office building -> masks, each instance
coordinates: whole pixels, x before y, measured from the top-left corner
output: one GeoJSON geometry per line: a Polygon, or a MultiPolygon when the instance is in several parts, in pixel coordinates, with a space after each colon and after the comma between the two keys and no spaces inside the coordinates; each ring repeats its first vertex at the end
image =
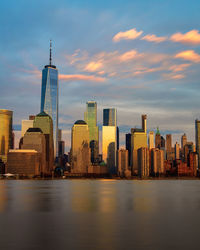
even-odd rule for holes
{"type": "Polygon", "coordinates": [[[26,132],[29,128],[33,128],[33,121],[35,120],[22,120],[21,127],[21,137],[23,137],[26,132]]]}
{"type": "Polygon", "coordinates": [[[154,132],[152,131],[149,132],[148,143],[149,149],[155,148],[154,139],[154,132]]]}
{"type": "Polygon", "coordinates": [[[142,147],[137,150],[138,152],[137,151],[138,157],[137,155],[138,159],[138,176],[142,178],[145,177],[149,177],[149,172],[150,174],[149,167],[149,152],[148,148],[146,148],[142,147]]]}
{"type": "Polygon", "coordinates": [[[132,174],[137,174],[138,170],[138,166],[137,161],[138,161],[137,156],[137,150],[142,147],[143,148],[147,148],[147,130],[146,123],[147,115],[142,115],[142,128],[132,128],[131,131],[131,158],[132,174]]]}
{"type": "Polygon", "coordinates": [[[53,123],[53,128],[54,148],[54,152],[56,156],[58,152],[58,71],[56,67],[57,66],[52,65],[51,50],[51,41],[50,43],[50,54],[49,65],[46,65],[42,71],[42,78],[41,99],[41,112],[44,112],[43,111],[49,115],[52,119],[53,123]]]}
{"type": "Polygon", "coordinates": [[[187,141],[187,137],[185,133],[184,133],[181,138],[181,147],[184,151],[184,146],[186,145],[187,141]]]}
{"type": "Polygon", "coordinates": [[[157,129],[155,137],[155,148],[159,148],[160,150],[161,146],[161,137],[160,132],[158,126],[157,129]]]}
{"type": "Polygon", "coordinates": [[[117,157],[116,158],[117,150],[117,125],[116,127],[117,120],[116,109],[112,108],[113,109],[104,109],[103,112],[103,118],[102,137],[102,151],[103,161],[107,164],[108,168],[111,173],[116,173],[117,157]]]}
{"type": "Polygon", "coordinates": [[[29,176],[31,177],[40,175],[40,173],[41,163],[39,154],[36,150],[26,149],[20,149],[16,150],[9,150],[8,155],[8,159],[6,165],[6,173],[21,175],[25,176],[29,176]]]}
{"type": "Polygon", "coordinates": [[[48,163],[48,167],[47,167],[49,171],[53,171],[54,169],[54,152],[53,133],[53,122],[51,117],[43,111],[37,115],[36,116],[34,120],[33,127],[35,128],[39,128],[45,136],[46,142],[46,160],[48,163]]]}
{"type": "Polygon", "coordinates": [[[155,148],[151,150],[151,175],[154,176],[158,176],[162,174],[164,174],[164,151],[157,148],[155,148]]]}
{"type": "Polygon", "coordinates": [[[88,101],[86,104],[86,111],[84,114],[84,119],[88,126],[89,130],[89,143],[91,151],[91,161],[94,165],[95,163],[97,164],[99,160],[98,161],[99,149],[99,129],[97,125],[97,103],[94,101],[88,101]]]}
{"type": "Polygon", "coordinates": [[[23,143],[21,147],[21,149],[26,149],[35,150],[37,151],[39,156],[39,160],[40,166],[39,171],[41,175],[50,175],[51,173],[51,169],[49,169],[49,167],[50,163],[48,161],[46,156],[47,152],[47,149],[46,140],[45,136],[40,128],[29,128],[26,132],[23,138],[23,143]]]}
{"type": "Polygon", "coordinates": [[[126,150],[128,150],[128,165],[131,166],[131,133],[129,133],[125,135],[126,143],[126,150]]]}
{"type": "Polygon", "coordinates": [[[166,150],[167,152],[171,152],[172,146],[172,135],[170,134],[166,134],[166,150]]]}
{"type": "Polygon", "coordinates": [[[74,173],[86,174],[88,171],[88,169],[91,164],[91,153],[89,145],[89,130],[88,126],[86,122],[82,120],[77,120],[74,124],[72,128],[71,147],[71,172],[74,173]]]}
{"type": "Polygon", "coordinates": [[[131,172],[128,167],[129,166],[128,163],[128,150],[123,149],[119,149],[121,150],[118,150],[118,175],[121,177],[129,177],[131,176],[131,172]]]}
{"type": "Polygon", "coordinates": [[[174,147],[175,151],[175,159],[180,159],[180,145],[176,142],[174,147]]]}
{"type": "Polygon", "coordinates": [[[5,162],[7,161],[7,156],[9,149],[12,149],[13,147],[12,122],[13,112],[9,110],[1,109],[0,110],[0,157],[4,163],[5,162]]]}

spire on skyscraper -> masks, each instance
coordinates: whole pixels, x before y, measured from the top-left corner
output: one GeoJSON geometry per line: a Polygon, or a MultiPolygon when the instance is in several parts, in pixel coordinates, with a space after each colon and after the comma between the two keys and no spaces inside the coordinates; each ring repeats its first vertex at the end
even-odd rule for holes
{"type": "Polygon", "coordinates": [[[50,53],[49,64],[51,67],[52,57],[52,41],[50,39],[50,53]]]}

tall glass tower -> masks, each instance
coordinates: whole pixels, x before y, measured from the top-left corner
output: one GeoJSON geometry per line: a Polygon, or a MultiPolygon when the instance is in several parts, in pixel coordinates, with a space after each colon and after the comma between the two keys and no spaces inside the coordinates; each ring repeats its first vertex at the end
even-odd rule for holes
{"type": "Polygon", "coordinates": [[[98,163],[99,151],[99,129],[97,125],[97,103],[94,101],[88,101],[86,104],[86,112],[84,113],[84,117],[85,121],[88,125],[89,131],[89,136],[91,152],[91,162],[94,163],[98,163]]]}
{"type": "Polygon", "coordinates": [[[52,65],[52,59],[51,55],[52,47],[51,40],[50,42],[50,52],[49,65],[46,65],[42,71],[42,78],[41,99],[41,112],[44,112],[43,111],[48,114],[52,118],[53,122],[53,129],[54,149],[54,153],[57,157],[58,151],[58,71],[56,67],[57,66],[52,65]]]}

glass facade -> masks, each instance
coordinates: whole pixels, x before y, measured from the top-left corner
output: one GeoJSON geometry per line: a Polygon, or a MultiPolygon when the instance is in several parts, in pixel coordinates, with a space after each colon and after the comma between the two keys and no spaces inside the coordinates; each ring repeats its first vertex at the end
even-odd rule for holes
{"type": "Polygon", "coordinates": [[[41,112],[43,111],[47,113],[52,118],[53,122],[53,129],[54,147],[54,151],[57,156],[58,150],[58,71],[55,66],[48,65],[43,69],[42,74],[42,79],[41,98],[41,112]]]}
{"type": "Polygon", "coordinates": [[[97,104],[95,101],[91,101],[86,103],[86,111],[84,114],[84,118],[86,123],[87,123],[89,130],[89,136],[91,152],[91,162],[94,163],[98,163],[99,149],[99,129],[97,125],[97,104]]]}
{"type": "Polygon", "coordinates": [[[104,109],[103,112],[103,126],[116,126],[116,109],[112,108],[113,109],[104,109]]]}

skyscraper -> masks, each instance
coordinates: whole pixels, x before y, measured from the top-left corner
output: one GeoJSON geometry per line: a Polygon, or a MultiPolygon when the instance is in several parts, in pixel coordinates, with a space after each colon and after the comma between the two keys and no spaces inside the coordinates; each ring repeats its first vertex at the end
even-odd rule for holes
{"type": "Polygon", "coordinates": [[[53,128],[54,148],[54,154],[57,155],[58,151],[58,71],[56,68],[56,66],[52,65],[51,48],[52,50],[51,44],[51,40],[50,43],[50,54],[49,65],[46,65],[42,71],[42,78],[41,99],[41,112],[43,111],[49,115],[50,115],[53,121],[53,128]]]}
{"type": "Polygon", "coordinates": [[[187,137],[185,133],[184,133],[181,138],[181,147],[183,151],[184,149],[184,147],[187,143],[187,137]]]}
{"type": "Polygon", "coordinates": [[[12,120],[13,112],[9,110],[7,110],[1,109],[0,112],[0,158],[5,162],[6,162],[9,149],[13,148],[13,144],[12,127],[12,120]]]}
{"type": "Polygon", "coordinates": [[[116,171],[117,157],[116,159],[117,145],[117,125],[116,127],[117,119],[117,114],[116,109],[112,108],[110,109],[104,109],[103,112],[103,119],[102,138],[102,154],[104,162],[107,163],[108,168],[111,173],[113,173],[116,171]]]}
{"type": "Polygon", "coordinates": [[[151,149],[155,147],[154,140],[154,131],[150,131],[149,134],[148,142],[149,146],[149,149],[151,149]]]}
{"type": "Polygon", "coordinates": [[[159,148],[160,150],[161,146],[161,137],[160,132],[158,126],[157,129],[155,139],[155,148],[159,148]]]}
{"type": "Polygon", "coordinates": [[[172,135],[170,134],[166,134],[166,150],[167,152],[171,152],[172,148],[172,135]]]}
{"type": "Polygon", "coordinates": [[[94,163],[98,163],[99,147],[99,129],[97,125],[97,103],[94,101],[88,101],[86,104],[86,111],[84,114],[84,119],[88,126],[89,130],[89,142],[91,150],[91,162],[94,163]]]}
{"type": "Polygon", "coordinates": [[[84,174],[88,172],[88,167],[90,166],[91,158],[89,143],[89,130],[88,126],[86,122],[82,120],[77,120],[74,124],[72,128],[71,141],[71,156],[72,154],[71,165],[72,169],[70,170],[74,173],[77,173],[84,174]]]}
{"type": "Polygon", "coordinates": [[[195,135],[196,147],[196,151],[198,155],[198,169],[200,169],[200,120],[196,119],[195,122],[195,135]]]}

